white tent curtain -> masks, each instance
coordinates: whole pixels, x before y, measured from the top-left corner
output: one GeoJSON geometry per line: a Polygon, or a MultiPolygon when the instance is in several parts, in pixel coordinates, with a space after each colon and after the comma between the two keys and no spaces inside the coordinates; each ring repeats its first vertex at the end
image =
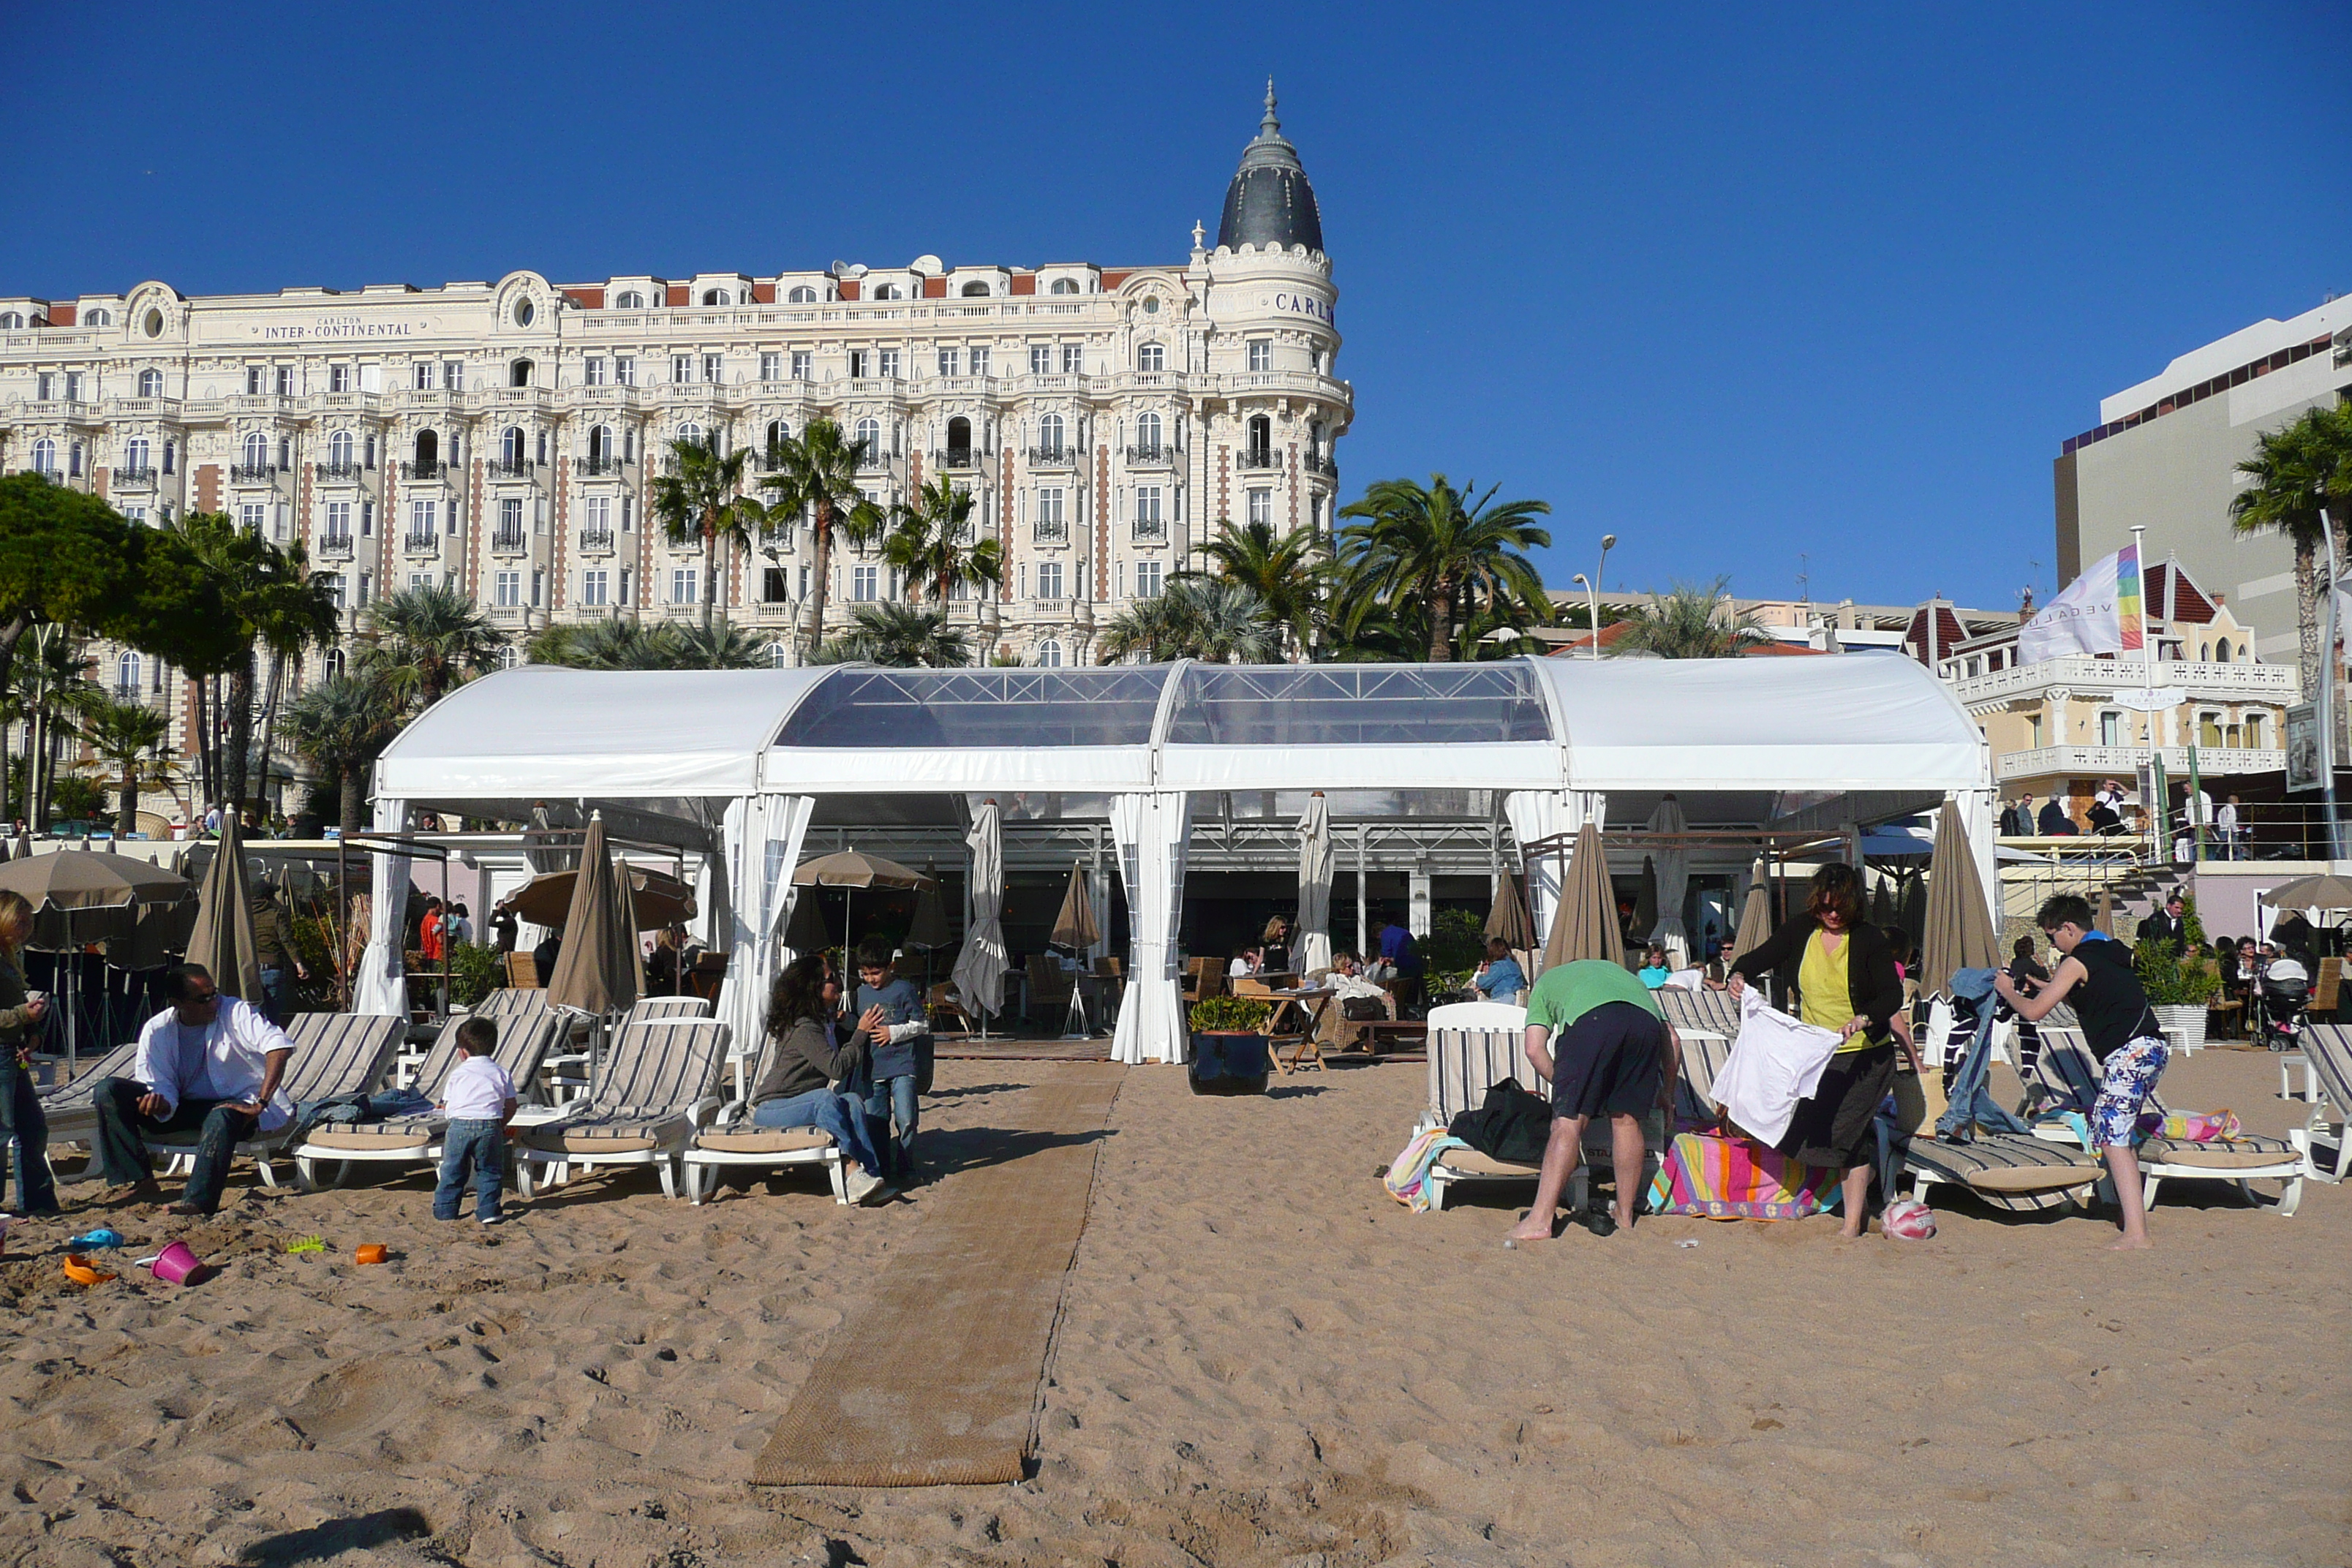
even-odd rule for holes
{"type": "Polygon", "coordinates": [[[965,839],[970,851],[969,885],[971,910],[966,937],[951,972],[951,982],[966,1007],[985,1016],[1002,1009],[1003,978],[1010,965],[1001,921],[1004,889],[1000,808],[993,799],[983,801],[975,812],[965,839]]]}
{"type": "Polygon", "coordinates": [[[2000,885],[1997,858],[1997,819],[2000,792],[1991,788],[1955,791],[1949,797],[1957,805],[1977,868],[1981,888],[1985,889],[1990,908],[1993,929],[1997,933],[2001,930],[2000,885]]]}
{"type": "Polygon", "coordinates": [[[1184,1014],[1177,961],[1176,937],[1181,911],[1190,815],[1189,796],[1181,791],[1113,795],[1110,803],[1110,817],[1129,901],[1132,939],[1131,975],[1117,1023],[1111,1052],[1114,1060],[1134,1064],[1154,1059],[1178,1065],[1189,1059],[1189,1027],[1184,1014]]]}
{"type": "Polygon", "coordinates": [[[1517,791],[1504,795],[1504,811],[1520,851],[1535,937],[1534,952],[1538,967],[1559,900],[1562,859],[1556,854],[1528,855],[1525,846],[1579,831],[1588,820],[1601,826],[1605,820],[1606,795],[1593,791],[1517,791]]]}
{"type": "Polygon", "coordinates": [[[1328,932],[1330,897],[1335,863],[1327,797],[1319,791],[1311,794],[1297,826],[1299,837],[1297,932],[1291,954],[1292,970],[1302,975],[1331,967],[1332,947],[1328,932]]]}
{"type": "MultiPolygon", "coordinates": [[[[1689,857],[1686,847],[1659,846],[1653,852],[1657,882],[1658,919],[1646,940],[1665,945],[1670,954],[1670,967],[1679,971],[1691,965],[1690,938],[1681,915],[1688,891],[1689,857]]],[[[1675,835],[1688,831],[1688,823],[1676,799],[1671,795],[1663,799],[1647,822],[1649,832],[1675,835]]]]}
{"type": "Polygon", "coordinates": [[[731,802],[724,816],[722,866],[712,873],[713,889],[733,889],[723,930],[717,924],[719,911],[713,910],[714,934],[723,934],[730,943],[730,958],[715,1010],[715,1017],[730,1025],[734,1054],[755,1057],[761,1046],[768,993],[782,964],[779,939],[791,894],[789,876],[798,858],[815,803],[812,796],[756,795],[731,802]]]}
{"type": "MultiPolygon", "coordinates": [[[[404,915],[413,859],[406,854],[378,854],[373,857],[370,934],[353,985],[352,1009],[356,1014],[404,1017],[409,1014],[404,978],[404,915]]],[[[395,798],[379,798],[374,805],[374,831],[395,834],[404,831],[407,802],[395,798]]]]}

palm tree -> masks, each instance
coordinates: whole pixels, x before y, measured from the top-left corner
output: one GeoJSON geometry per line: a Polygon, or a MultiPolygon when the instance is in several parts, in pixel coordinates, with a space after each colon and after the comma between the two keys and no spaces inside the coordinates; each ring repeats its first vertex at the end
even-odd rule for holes
{"type": "Polygon", "coordinates": [[[971,647],[964,632],[950,626],[945,608],[885,603],[859,605],[854,614],[852,628],[823,645],[815,662],[831,663],[855,661],[896,668],[963,668],[972,663],[971,647]]]}
{"type": "Polygon", "coordinates": [[[1728,577],[1719,577],[1706,586],[1678,582],[1665,595],[1654,595],[1650,604],[1636,611],[1609,650],[1612,657],[1638,652],[1672,659],[1738,658],[1748,648],[1771,640],[1750,612],[1735,611],[1725,597],[1728,577]]]}
{"type": "Polygon", "coordinates": [[[2260,436],[2255,454],[2238,465],[2238,473],[2252,482],[2229,503],[2233,531],[2242,535],[2273,530],[2290,541],[2294,557],[2302,674],[2305,690],[2315,689],[2320,661],[2317,558],[2324,532],[2320,514],[2323,504],[2351,548],[2352,531],[2346,529],[2347,503],[2352,503],[2352,410],[2339,406],[2310,410],[2287,426],[2260,436]]]}
{"type": "Polygon", "coordinates": [[[320,773],[338,781],[341,830],[347,838],[362,832],[366,780],[375,759],[399,731],[400,706],[382,679],[365,673],[333,676],[298,693],[287,705],[285,724],[297,751],[320,773]]]}
{"type": "Polygon", "coordinates": [[[1339,515],[1362,520],[1345,528],[1341,537],[1360,565],[1365,585],[1391,599],[1416,598],[1427,605],[1429,662],[1452,661],[1458,622],[1469,602],[1480,598],[1507,605],[1540,622],[1550,616],[1538,572],[1521,552],[1550,545],[1550,533],[1531,521],[1550,511],[1548,503],[1533,500],[1496,503],[1496,486],[1478,495],[1473,483],[1457,491],[1441,472],[1425,488],[1406,479],[1378,482],[1339,515]]]}
{"type": "Polygon", "coordinates": [[[370,609],[370,627],[375,640],[363,660],[382,679],[392,700],[412,712],[433,707],[454,686],[493,668],[505,645],[468,595],[453,585],[428,582],[383,595],[370,609]]]}
{"type": "Polygon", "coordinates": [[[715,430],[704,441],[673,440],[669,445],[675,471],[659,476],[653,484],[650,510],[673,544],[698,539],[703,548],[707,587],[702,595],[702,623],[708,628],[723,584],[718,567],[719,544],[724,539],[730,548],[749,548],[751,530],[758,525],[763,511],[754,501],[748,508],[740,493],[743,472],[751,452],[747,447],[722,457],[719,448],[719,436],[715,430]]]}
{"type": "Polygon", "coordinates": [[[171,721],[169,714],[137,702],[109,698],[93,689],[75,703],[70,719],[75,734],[117,773],[119,791],[116,830],[119,838],[136,832],[137,805],[142,776],[153,772],[152,763],[167,752],[171,721]]]}
{"type": "Polygon", "coordinates": [[[1224,578],[1182,577],[1172,579],[1158,596],[1132,602],[1105,626],[1098,640],[1099,658],[1108,661],[1140,656],[1148,663],[1186,658],[1233,664],[1270,662],[1279,655],[1285,630],[1269,614],[1265,601],[1248,585],[1224,578]]]}
{"type": "Polygon", "coordinates": [[[747,630],[722,623],[715,626],[706,625],[698,628],[672,626],[660,628],[666,635],[655,638],[668,660],[653,668],[681,669],[739,669],[766,668],[771,662],[762,641],[747,630]]]}
{"type": "MultiPolygon", "coordinates": [[[[1247,586],[1257,595],[1269,617],[1286,633],[1296,654],[1304,658],[1312,649],[1323,614],[1323,542],[1311,529],[1279,533],[1269,524],[1256,521],[1237,529],[1229,521],[1223,521],[1217,535],[1201,547],[1220,578],[1247,586]]],[[[1190,570],[1175,574],[1180,579],[1207,575],[1190,570]]]]}
{"type": "Polygon", "coordinates": [[[53,622],[33,623],[10,668],[8,687],[0,699],[0,718],[26,723],[27,753],[22,788],[22,817],[37,828],[47,826],[59,727],[68,726],[71,709],[100,691],[89,676],[90,658],[80,636],[70,627],[53,622]]]}
{"type": "Polygon", "coordinates": [[[662,625],[610,617],[585,623],[552,625],[533,635],[526,647],[530,663],[605,670],[636,670],[671,668],[662,625]]]}
{"type": "Polygon", "coordinates": [[[835,529],[841,528],[856,542],[872,538],[880,529],[881,518],[856,482],[867,456],[866,443],[848,437],[835,420],[812,419],[799,437],[788,437],[772,447],[767,458],[772,473],[759,483],[775,497],[769,510],[772,516],[810,515],[814,537],[814,595],[806,623],[807,647],[813,650],[821,640],[828,590],[832,541],[835,529]]]}
{"type": "Polygon", "coordinates": [[[888,532],[883,543],[883,559],[903,575],[910,598],[918,596],[918,587],[929,589],[935,603],[944,605],[959,588],[994,587],[1002,583],[1003,565],[1001,542],[992,537],[969,541],[974,498],[945,478],[935,478],[921,488],[916,505],[892,507],[887,521],[888,532]]]}

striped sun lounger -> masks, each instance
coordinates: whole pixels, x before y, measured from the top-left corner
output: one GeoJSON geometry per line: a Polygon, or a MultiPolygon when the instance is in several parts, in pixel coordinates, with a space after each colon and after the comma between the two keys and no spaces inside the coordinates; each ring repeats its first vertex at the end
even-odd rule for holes
{"type": "Polygon", "coordinates": [[[516,1148],[519,1186],[530,1197],[538,1170],[550,1170],[557,1183],[568,1179],[571,1166],[650,1165],[656,1166],[666,1195],[677,1195],[677,1157],[719,1101],[712,1092],[723,1069],[731,1030],[723,1023],[704,1019],[660,1019],[625,1026],[617,1035],[600,1082],[591,1098],[566,1107],[559,1118],[524,1130],[516,1148]]]}
{"type": "MultiPolygon", "coordinates": [[[[296,1048],[281,1084],[289,1099],[298,1105],[372,1091],[383,1079],[406,1032],[404,1017],[347,1014],[299,1014],[286,1026],[296,1048]]],[[[290,1125],[238,1143],[236,1152],[254,1159],[264,1186],[277,1185],[270,1156],[281,1150],[295,1128],[290,1125]]],[[[197,1134],[150,1138],[150,1146],[171,1153],[173,1173],[179,1173],[192,1163],[197,1134]]]]}
{"type": "Polygon", "coordinates": [[[2303,1040],[2307,1073],[2319,1091],[2309,1101],[2305,1126],[2290,1131],[2290,1141],[2304,1154],[2308,1177],[2333,1184],[2343,1182],[2352,1171],[2352,1135],[2347,1135],[2347,1119],[2352,1119],[2352,1029],[2342,1025],[2305,1023],[2303,1040]]]}
{"type": "MultiPolygon", "coordinates": [[[[698,1129],[679,1157],[683,1179],[690,1203],[698,1205],[717,1190],[719,1167],[773,1169],[785,1166],[814,1165],[824,1172],[837,1204],[848,1204],[842,1154],[832,1134],[817,1127],[770,1128],[750,1124],[748,1099],[739,1098],[719,1110],[709,1126],[698,1129]]],[[[757,1083],[764,1077],[779,1037],[766,1034],[751,1082],[757,1083]]]]}
{"type": "MultiPolygon", "coordinates": [[[[375,1122],[317,1127],[291,1154],[299,1184],[307,1191],[314,1185],[316,1163],[327,1160],[340,1162],[337,1183],[346,1178],[352,1163],[412,1163],[437,1160],[446,1118],[436,1110],[375,1122]]],[[[561,1015],[544,1007],[520,1011],[498,1020],[499,1037],[494,1055],[526,1098],[536,1078],[539,1063],[561,1035],[565,1022],[561,1015]]],[[[450,1071],[457,1066],[457,1034],[465,1018],[450,1018],[418,1072],[415,1086],[421,1093],[437,1099],[450,1071]]]]}

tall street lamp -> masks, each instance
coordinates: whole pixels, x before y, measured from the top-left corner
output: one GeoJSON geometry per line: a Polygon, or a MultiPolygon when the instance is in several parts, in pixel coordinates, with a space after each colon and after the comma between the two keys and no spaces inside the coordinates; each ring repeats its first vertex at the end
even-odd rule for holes
{"type": "Polygon", "coordinates": [[[1612,533],[1604,535],[1601,542],[1600,563],[1592,578],[1589,579],[1582,574],[1577,574],[1571,578],[1572,584],[1586,586],[1589,605],[1591,658],[1597,660],[1601,658],[1599,605],[1600,574],[1604,571],[1607,553],[1617,543],[1617,536],[1612,533]]]}

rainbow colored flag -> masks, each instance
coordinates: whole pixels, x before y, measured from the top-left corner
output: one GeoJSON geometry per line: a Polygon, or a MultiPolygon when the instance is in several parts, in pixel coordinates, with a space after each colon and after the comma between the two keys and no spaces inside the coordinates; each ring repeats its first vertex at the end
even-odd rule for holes
{"type": "Polygon", "coordinates": [[[2120,637],[2120,652],[2142,651],[2144,645],[2144,583],[2136,544],[2126,547],[2117,552],[2116,572],[2116,606],[2120,637]]]}

